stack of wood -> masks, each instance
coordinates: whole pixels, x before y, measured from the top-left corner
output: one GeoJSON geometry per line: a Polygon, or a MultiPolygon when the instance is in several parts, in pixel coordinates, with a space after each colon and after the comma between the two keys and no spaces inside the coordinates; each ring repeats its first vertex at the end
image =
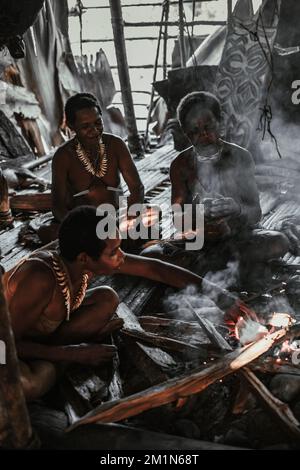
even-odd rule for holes
{"type": "MultiPolygon", "coordinates": [[[[278,424],[289,442],[300,444],[300,424],[288,405],[275,397],[257,376],[257,372],[276,374],[284,372],[299,375],[300,368],[295,366],[280,364],[271,358],[267,361],[261,358],[275,346],[300,335],[300,324],[288,328],[281,328],[246,346],[233,349],[210,321],[200,316],[198,311],[191,308],[197,322],[187,322],[150,316],[137,318],[124,303],[118,308],[118,314],[124,321],[122,336],[136,339],[135,354],[129,354],[132,360],[152,381],[152,386],[125,397],[120,397],[102,404],[78,419],[74,419],[70,431],[84,424],[99,423],[112,423],[126,420],[146,411],[174,402],[179,406],[185,403],[190,396],[201,393],[214,383],[221,382],[226,377],[233,374],[244,382],[242,397],[245,397],[245,392],[254,394],[259,400],[263,407],[278,424]],[[181,354],[192,354],[192,358],[198,357],[202,364],[187,374],[174,377],[176,370],[176,362],[173,357],[174,352],[181,354]],[[173,369],[173,379],[168,378],[173,369]],[[173,339],[169,334],[173,330],[173,339]]],[[[235,408],[242,406],[243,398],[238,397],[235,408]]]]}

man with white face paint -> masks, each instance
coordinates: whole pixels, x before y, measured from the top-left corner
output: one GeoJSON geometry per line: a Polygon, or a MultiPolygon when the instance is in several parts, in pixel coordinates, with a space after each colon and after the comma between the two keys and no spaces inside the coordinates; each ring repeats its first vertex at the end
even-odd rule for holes
{"type": "MultiPolygon", "coordinates": [[[[172,204],[178,204],[183,208],[185,204],[204,203],[204,250],[213,247],[216,252],[228,251],[236,255],[247,273],[254,260],[261,263],[284,255],[289,247],[288,239],[281,233],[261,229],[258,224],[261,217],[261,211],[258,191],[254,175],[254,164],[251,154],[245,149],[237,145],[225,141],[220,137],[221,109],[218,99],[209,92],[194,92],[185,96],[181,101],[177,109],[178,120],[184,132],[192,145],[181,152],[171,164],[170,175],[172,186],[172,204]]],[[[153,256],[159,256],[152,247],[153,253],[144,253],[153,256]]]]}

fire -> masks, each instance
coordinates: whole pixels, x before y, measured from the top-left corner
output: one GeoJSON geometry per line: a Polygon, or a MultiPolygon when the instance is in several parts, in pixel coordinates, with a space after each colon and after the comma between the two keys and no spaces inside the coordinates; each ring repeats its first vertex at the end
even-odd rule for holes
{"type": "MultiPolygon", "coordinates": [[[[230,336],[236,338],[243,346],[253,342],[257,341],[265,336],[274,332],[278,328],[284,328],[288,329],[296,321],[287,313],[274,312],[270,319],[265,322],[260,321],[256,313],[251,309],[245,305],[242,301],[238,300],[228,312],[226,313],[225,320],[229,329],[230,336]]],[[[285,348],[290,346],[284,345],[285,348]]],[[[288,345],[289,341],[287,341],[288,345]]]]}
{"type": "Polygon", "coordinates": [[[123,216],[119,226],[120,232],[126,232],[131,229],[132,229],[136,226],[137,222],[142,224],[143,226],[148,228],[153,226],[157,223],[159,222],[160,215],[158,210],[154,207],[147,207],[139,217],[136,217],[128,218],[125,216],[123,216]]]}
{"type": "Polygon", "coordinates": [[[267,335],[269,331],[265,326],[260,323],[249,318],[246,321],[241,315],[235,325],[235,336],[243,346],[244,345],[257,341],[267,335]]]}

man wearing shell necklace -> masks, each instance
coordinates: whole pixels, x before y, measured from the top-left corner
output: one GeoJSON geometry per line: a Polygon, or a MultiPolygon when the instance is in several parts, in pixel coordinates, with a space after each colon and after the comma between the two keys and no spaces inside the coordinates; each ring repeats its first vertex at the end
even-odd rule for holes
{"type": "Polygon", "coordinates": [[[47,227],[41,227],[39,235],[43,242],[47,242],[56,238],[59,224],[70,209],[77,206],[87,204],[95,207],[105,203],[111,204],[118,209],[119,198],[122,194],[120,187],[120,175],[122,175],[129,189],[128,206],[138,203],[144,203],[144,188],[128,148],[122,139],[115,135],[103,132],[103,126],[102,111],[97,100],[91,93],[78,93],[68,99],[65,106],[65,116],[67,125],[74,133],[74,137],[62,145],[56,152],[53,158],[52,167],[52,210],[55,220],[47,227]]]}
{"type": "Polygon", "coordinates": [[[13,269],[4,274],[3,281],[19,358],[21,367],[21,374],[25,395],[28,400],[41,396],[52,386],[56,379],[57,364],[61,362],[95,365],[112,359],[117,351],[114,346],[100,344],[101,340],[109,333],[122,327],[122,320],[112,318],[118,306],[118,294],[112,289],[104,286],[88,289],[88,284],[94,276],[120,273],[143,277],[179,288],[183,288],[190,284],[201,285],[201,278],[187,270],[158,260],[124,253],[120,247],[121,241],[117,229],[107,235],[107,239],[99,239],[96,230],[101,217],[96,215],[96,208],[89,206],[82,206],[71,210],[62,223],[59,232],[58,249],[34,252],[30,257],[23,260],[13,269]]]}

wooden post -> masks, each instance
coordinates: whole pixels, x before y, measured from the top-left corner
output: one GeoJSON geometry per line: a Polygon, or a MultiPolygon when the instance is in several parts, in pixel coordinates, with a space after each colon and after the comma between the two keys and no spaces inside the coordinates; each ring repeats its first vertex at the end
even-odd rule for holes
{"type": "Polygon", "coordinates": [[[20,380],[20,374],[19,367],[11,324],[3,289],[2,280],[0,280],[0,447],[3,448],[17,449],[26,448],[30,441],[32,434],[32,430],[23,392],[20,380]]]}
{"type": "Polygon", "coordinates": [[[0,228],[4,228],[11,225],[13,223],[13,219],[12,214],[10,208],[9,196],[8,185],[7,181],[1,169],[0,170],[0,228]]]}
{"type": "Polygon", "coordinates": [[[166,0],[165,7],[165,19],[166,23],[164,27],[163,46],[163,79],[166,79],[167,77],[167,53],[168,33],[168,23],[167,25],[169,18],[169,0],[166,0]]]}
{"type": "Polygon", "coordinates": [[[231,18],[232,14],[232,0],[227,0],[227,20],[229,20],[231,18]]]}
{"type": "Polygon", "coordinates": [[[184,13],[183,0],[179,0],[178,4],[179,12],[179,44],[181,63],[181,67],[184,68],[186,67],[186,54],[185,50],[184,33],[184,13]]]}
{"type": "Polygon", "coordinates": [[[140,139],[138,134],[132,97],[126,50],[125,44],[124,27],[121,4],[120,0],[110,0],[111,17],[114,39],[115,49],[118,67],[119,78],[121,89],[123,105],[124,105],[125,118],[128,132],[128,143],[131,151],[139,156],[143,156],[143,151],[140,139]]]}

